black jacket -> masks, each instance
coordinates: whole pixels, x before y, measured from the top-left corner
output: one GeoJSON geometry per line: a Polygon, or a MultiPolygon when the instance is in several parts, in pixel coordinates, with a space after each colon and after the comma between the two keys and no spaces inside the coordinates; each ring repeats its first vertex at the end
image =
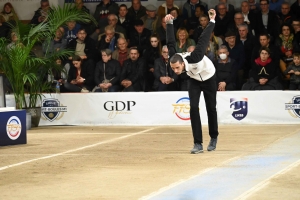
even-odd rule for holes
{"type": "Polygon", "coordinates": [[[164,77],[165,76],[173,78],[175,82],[178,78],[178,77],[171,68],[170,65],[169,61],[166,66],[166,64],[162,56],[161,57],[156,59],[154,62],[154,78],[155,76],[154,86],[155,88],[159,86],[158,85],[160,81],[160,77],[164,77]]]}
{"type": "MultiPolygon", "coordinates": [[[[87,59],[92,59],[94,62],[96,59],[97,52],[96,47],[96,42],[94,40],[87,36],[85,39],[84,44],[85,42],[85,47],[84,51],[87,57],[87,59]]],[[[67,46],[67,48],[75,51],[76,50],[77,40],[78,39],[75,39],[71,41],[67,46]]]]}
{"type": "Polygon", "coordinates": [[[142,83],[145,79],[146,66],[145,62],[142,58],[138,58],[138,60],[133,62],[131,59],[128,59],[124,61],[122,69],[121,74],[120,80],[121,82],[126,79],[129,80],[134,84],[138,82],[142,83]]]}
{"type": "Polygon", "coordinates": [[[109,82],[113,85],[115,85],[119,84],[120,77],[121,73],[121,68],[119,62],[116,60],[112,59],[105,63],[105,70],[103,61],[99,61],[96,66],[95,71],[95,77],[94,79],[97,86],[104,80],[104,73],[107,80],[112,80],[109,82]]]}
{"type": "Polygon", "coordinates": [[[232,59],[230,57],[227,63],[222,63],[218,60],[214,62],[214,65],[216,69],[216,80],[217,84],[221,82],[225,82],[227,86],[228,85],[231,84],[235,84],[237,75],[237,63],[232,59]]]}
{"type": "Polygon", "coordinates": [[[149,29],[144,28],[144,29],[141,35],[135,30],[130,34],[129,41],[130,39],[129,47],[134,47],[135,45],[138,49],[141,57],[142,55],[144,50],[151,46],[150,42],[151,32],[149,29]]]}

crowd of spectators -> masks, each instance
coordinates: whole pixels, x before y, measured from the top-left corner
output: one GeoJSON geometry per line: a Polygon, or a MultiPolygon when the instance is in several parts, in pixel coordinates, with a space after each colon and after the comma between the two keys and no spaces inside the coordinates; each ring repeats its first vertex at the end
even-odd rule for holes
{"type": "MultiPolygon", "coordinates": [[[[158,8],[152,4],[142,5],[141,0],[131,0],[131,7],[108,0],[103,0],[98,4],[94,13],[90,13],[89,9],[85,7],[82,0],[75,0],[74,5],[79,9],[92,15],[98,23],[97,27],[90,23],[82,24],[75,21],[70,21],[63,27],[59,27],[52,41],[42,45],[44,54],[63,49],[70,49],[75,50],[75,55],[67,60],[57,60],[64,72],[48,77],[48,81],[53,82],[60,81],[62,92],[103,92],[176,91],[187,91],[187,81],[189,77],[185,74],[177,75],[173,72],[169,64],[168,49],[167,44],[165,15],[170,14],[174,16],[174,34],[177,38],[176,49],[178,53],[193,51],[199,37],[209,22],[207,13],[208,5],[200,0],[188,0],[180,7],[174,4],[174,0],[166,0],[158,8]]],[[[214,7],[217,13],[214,31],[211,36],[206,55],[215,64],[218,91],[249,90],[281,90],[285,89],[296,90],[300,88],[300,0],[297,0],[291,5],[283,0],[248,0],[242,1],[240,7],[236,8],[225,0],[220,0],[214,7]]],[[[9,35],[5,22],[18,19],[11,4],[6,2],[0,15],[0,36],[9,35]]],[[[30,23],[34,25],[42,22],[51,9],[48,0],[41,0],[41,6],[35,13],[30,23]]]]}

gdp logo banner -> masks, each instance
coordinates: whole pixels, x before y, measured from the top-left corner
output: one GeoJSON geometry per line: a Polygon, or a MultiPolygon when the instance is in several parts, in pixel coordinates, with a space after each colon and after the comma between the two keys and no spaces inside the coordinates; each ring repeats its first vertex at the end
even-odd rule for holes
{"type": "Polygon", "coordinates": [[[300,96],[298,95],[299,96],[294,96],[290,102],[285,104],[285,110],[288,110],[289,113],[292,117],[297,118],[297,117],[300,118],[300,96]]]}
{"type": "Polygon", "coordinates": [[[60,103],[57,99],[51,98],[47,99],[44,99],[42,105],[41,111],[43,116],[45,117],[44,120],[47,120],[51,122],[57,119],[58,120],[63,117],[65,111],[66,113],[67,111],[67,107],[60,104],[60,103]]]}
{"type": "Polygon", "coordinates": [[[247,115],[248,111],[248,99],[246,98],[230,98],[230,107],[232,110],[232,115],[235,119],[240,120],[244,119],[247,115]]]}

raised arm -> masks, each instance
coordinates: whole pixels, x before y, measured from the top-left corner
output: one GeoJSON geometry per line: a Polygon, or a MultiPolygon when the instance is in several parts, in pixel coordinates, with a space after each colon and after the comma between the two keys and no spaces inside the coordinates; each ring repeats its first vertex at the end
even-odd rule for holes
{"type": "Polygon", "coordinates": [[[165,16],[165,20],[167,25],[166,32],[166,42],[168,47],[169,53],[169,57],[172,57],[176,52],[175,45],[176,47],[176,41],[174,33],[173,18],[175,18],[171,15],[169,14],[165,16]]]}
{"type": "Polygon", "coordinates": [[[214,9],[210,9],[209,11],[209,15],[210,21],[206,28],[205,28],[200,36],[195,49],[191,54],[190,56],[186,57],[189,63],[196,63],[200,62],[203,58],[206,52],[207,47],[208,47],[211,34],[214,29],[215,25],[215,19],[216,13],[214,9]]]}

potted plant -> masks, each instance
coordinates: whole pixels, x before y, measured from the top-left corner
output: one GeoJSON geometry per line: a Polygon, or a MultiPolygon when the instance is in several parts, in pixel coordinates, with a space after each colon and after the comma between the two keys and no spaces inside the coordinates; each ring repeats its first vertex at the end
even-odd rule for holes
{"type": "MultiPolygon", "coordinates": [[[[44,78],[55,66],[56,59],[61,58],[65,58],[71,56],[75,51],[63,50],[48,54],[42,57],[36,57],[33,53],[33,49],[37,43],[47,40],[52,40],[57,29],[68,21],[72,20],[85,23],[92,22],[96,23],[93,17],[83,11],[76,9],[72,4],[66,4],[62,7],[52,7],[51,11],[48,14],[46,20],[37,25],[33,26],[29,24],[24,24],[17,20],[15,24],[10,24],[12,32],[17,38],[14,44],[9,45],[9,40],[5,38],[0,38],[0,71],[5,74],[9,82],[10,82],[16,105],[16,109],[30,109],[39,107],[43,96],[42,92],[51,92],[51,84],[47,82],[44,78]]],[[[31,111],[32,115],[35,112],[39,114],[38,121],[41,113],[40,109],[39,111],[31,111]]],[[[37,124],[32,124],[32,126],[37,126],[37,124]]]]}

